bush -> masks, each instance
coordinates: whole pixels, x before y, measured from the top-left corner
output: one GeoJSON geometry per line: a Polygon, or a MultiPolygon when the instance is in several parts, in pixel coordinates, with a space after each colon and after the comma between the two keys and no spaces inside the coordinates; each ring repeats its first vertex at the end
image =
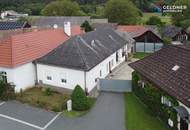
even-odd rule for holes
{"type": "Polygon", "coordinates": [[[50,96],[54,93],[53,92],[51,88],[46,88],[45,90],[45,94],[46,96],[50,96]]]}
{"type": "Polygon", "coordinates": [[[89,101],[86,95],[85,94],[84,90],[78,85],[77,85],[73,91],[72,95],[71,96],[72,102],[72,106],[74,110],[82,111],[84,110],[88,110],[90,107],[89,101]]]}
{"type": "Polygon", "coordinates": [[[172,39],[167,37],[164,37],[163,40],[165,44],[171,44],[172,43],[172,39]]]}
{"type": "Polygon", "coordinates": [[[147,22],[146,23],[146,24],[151,25],[163,25],[162,21],[161,20],[158,16],[151,16],[147,22]]]}
{"type": "Polygon", "coordinates": [[[0,81],[0,96],[1,98],[3,94],[6,90],[6,84],[2,81],[0,81]]]}

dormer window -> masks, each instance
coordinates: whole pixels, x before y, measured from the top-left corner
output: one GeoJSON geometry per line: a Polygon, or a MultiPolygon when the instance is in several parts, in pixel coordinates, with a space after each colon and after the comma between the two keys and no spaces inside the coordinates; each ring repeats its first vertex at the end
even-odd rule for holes
{"type": "Polygon", "coordinates": [[[177,71],[180,67],[181,66],[175,65],[172,69],[173,71],[177,71]]]}

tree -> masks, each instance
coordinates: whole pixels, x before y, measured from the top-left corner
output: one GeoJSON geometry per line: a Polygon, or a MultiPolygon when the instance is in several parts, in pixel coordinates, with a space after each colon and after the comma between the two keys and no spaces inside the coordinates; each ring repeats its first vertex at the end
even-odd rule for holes
{"type": "Polygon", "coordinates": [[[146,23],[146,24],[151,25],[163,25],[162,21],[161,20],[158,16],[151,16],[147,22],[146,23]]]}
{"type": "Polygon", "coordinates": [[[84,90],[78,85],[77,85],[73,91],[72,96],[71,94],[72,106],[74,110],[84,111],[82,110],[88,110],[90,108],[90,104],[88,99],[86,95],[85,94],[84,90]]]}
{"type": "Polygon", "coordinates": [[[190,19],[190,1],[188,0],[176,0],[175,5],[181,5],[185,6],[183,5],[187,6],[187,9],[183,10],[182,14],[181,12],[172,13],[172,20],[175,25],[180,26],[181,26],[181,22],[187,19],[190,19]]]}
{"type": "Polygon", "coordinates": [[[86,22],[82,23],[81,28],[84,28],[85,32],[89,32],[94,30],[93,29],[89,23],[88,21],[84,21],[86,22]]]}
{"type": "Polygon", "coordinates": [[[140,12],[134,5],[131,1],[127,0],[111,0],[106,3],[105,12],[105,16],[108,18],[109,22],[116,22],[120,24],[136,24],[139,20],[140,16],[140,12]]]}
{"type": "Polygon", "coordinates": [[[164,37],[163,40],[165,44],[171,44],[172,43],[172,39],[168,37],[164,37]]]}
{"type": "Polygon", "coordinates": [[[50,3],[41,11],[42,15],[51,16],[77,16],[84,15],[84,12],[83,14],[81,10],[80,12],[80,8],[79,6],[76,2],[72,2],[68,0],[62,0],[60,1],[55,1],[50,3]]]}

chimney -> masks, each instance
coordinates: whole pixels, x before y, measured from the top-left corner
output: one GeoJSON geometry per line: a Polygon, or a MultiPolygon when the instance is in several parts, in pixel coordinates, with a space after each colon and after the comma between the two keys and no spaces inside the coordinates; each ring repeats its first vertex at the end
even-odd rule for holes
{"type": "Polygon", "coordinates": [[[69,36],[71,36],[71,22],[64,22],[64,32],[69,36]]]}

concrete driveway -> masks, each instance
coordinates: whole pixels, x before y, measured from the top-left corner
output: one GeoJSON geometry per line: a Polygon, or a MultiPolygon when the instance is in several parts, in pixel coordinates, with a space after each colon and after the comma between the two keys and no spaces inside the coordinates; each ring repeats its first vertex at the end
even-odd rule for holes
{"type": "Polygon", "coordinates": [[[130,68],[128,64],[131,62],[125,62],[123,63],[113,70],[113,72],[107,77],[111,79],[126,80],[132,80],[132,72],[134,71],[131,67],[130,68]]]}
{"type": "Polygon", "coordinates": [[[0,102],[0,129],[5,130],[125,130],[125,114],[124,95],[122,94],[110,93],[102,92],[98,98],[97,101],[96,105],[94,107],[90,112],[83,116],[78,118],[68,118],[63,116],[58,113],[50,112],[40,109],[23,104],[14,101],[8,102],[0,102]]]}

